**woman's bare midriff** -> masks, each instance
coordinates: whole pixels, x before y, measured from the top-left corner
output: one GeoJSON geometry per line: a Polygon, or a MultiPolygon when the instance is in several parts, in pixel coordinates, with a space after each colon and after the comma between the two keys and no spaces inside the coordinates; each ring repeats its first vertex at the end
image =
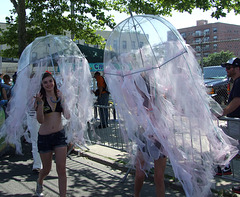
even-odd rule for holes
{"type": "Polygon", "coordinates": [[[52,113],[45,114],[44,117],[44,121],[41,125],[39,130],[39,134],[43,135],[47,135],[50,134],[55,133],[63,129],[61,113],[57,112],[50,112],[52,113]]]}

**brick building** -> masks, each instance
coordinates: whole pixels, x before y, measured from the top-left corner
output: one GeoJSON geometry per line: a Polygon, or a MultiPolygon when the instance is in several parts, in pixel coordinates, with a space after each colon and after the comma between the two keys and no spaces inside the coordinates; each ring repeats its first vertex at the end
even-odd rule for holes
{"type": "Polygon", "coordinates": [[[218,23],[209,23],[209,25],[207,20],[198,20],[196,26],[178,29],[179,32],[185,40],[187,44],[190,44],[196,52],[196,56],[198,60],[199,59],[203,57],[207,57],[209,54],[222,51],[226,51],[228,50],[232,52],[238,57],[240,56],[240,26],[238,25],[229,24],[217,22],[218,23]]]}

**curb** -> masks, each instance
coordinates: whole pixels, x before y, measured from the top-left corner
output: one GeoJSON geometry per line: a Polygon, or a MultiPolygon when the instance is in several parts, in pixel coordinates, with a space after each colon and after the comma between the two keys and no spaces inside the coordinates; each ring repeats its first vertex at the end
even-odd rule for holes
{"type": "MultiPolygon", "coordinates": [[[[124,162],[125,161],[117,160],[94,153],[89,150],[85,150],[87,151],[75,151],[74,155],[75,154],[78,156],[85,157],[91,160],[113,168],[121,171],[126,173],[120,182],[123,183],[127,178],[128,174],[130,174],[134,176],[135,172],[135,169],[130,168],[123,164],[124,162]]],[[[166,174],[165,175],[165,186],[167,186],[174,189],[179,191],[180,192],[185,195],[185,193],[180,182],[175,182],[176,178],[170,175],[166,174]]],[[[153,173],[149,173],[145,180],[145,181],[149,181],[154,182],[154,175],[153,173]]]]}
{"type": "MultiPolygon", "coordinates": [[[[104,165],[109,166],[114,169],[121,170],[119,171],[125,172],[125,174],[120,182],[123,183],[127,178],[128,174],[130,174],[134,176],[136,170],[126,165],[126,162],[120,158],[121,159],[116,159],[94,152],[89,149],[90,150],[82,150],[74,151],[75,155],[88,158],[90,160],[100,163],[104,165]]],[[[185,193],[183,188],[181,184],[174,176],[175,175],[171,175],[171,172],[167,171],[168,166],[167,165],[165,172],[165,186],[169,187],[173,189],[177,190],[185,196],[185,193]]],[[[229,191],[224,189],[220,190],[218,190],[215,188],[211,188],[211,193],[212,191],[213,196],[233,196],[234,194],[229,191]]],[[[150,172],[146,178],[145,180],[148,181],[154,182],[154,174],[150,172]]]]}

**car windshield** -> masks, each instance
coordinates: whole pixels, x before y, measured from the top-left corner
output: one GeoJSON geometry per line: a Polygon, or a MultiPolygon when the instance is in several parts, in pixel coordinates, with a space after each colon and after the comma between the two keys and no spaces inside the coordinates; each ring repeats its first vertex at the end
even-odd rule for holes
{"type": "Polygon", "coordinates": [[[227,73],[225,69],[226,68],[224,68],[220,66],[215,66],[213,67],[204,67],[203,70],[204,79],[223,79],[227,77],[227,73]]]}

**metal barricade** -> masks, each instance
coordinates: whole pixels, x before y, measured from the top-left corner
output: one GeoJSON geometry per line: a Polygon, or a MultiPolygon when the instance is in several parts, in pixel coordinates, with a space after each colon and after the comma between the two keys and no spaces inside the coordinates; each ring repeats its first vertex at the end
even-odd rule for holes
{"type": "MultiPolygon", "coordinates": [[[[218,123],[219,127],[229,136],[234,138],[232,135],[232,130],[231,132],[233,122],[234,126],[238,125],[238,132],[240,136],[240,118],[233,118],[227,117],[223,116],[225,117],[220,117],[218,123]]],[[[223,175],[222,178],[231,180],[236,182],[240,182],[240,159],[239,154],[232,159],[230,163],[232,174],[233,175],[223,175]]],[[[240,148],[239,145],[238,148],[240,148]]]]}
{"type": "MultiPolygon", "coordinates": [[[[115,108],[113,104],[111,104],[108,106],[103,106],[97,105],[95,104],[93,109],[94,117],[94,121],[89,126],[88,133],[91,143],[104,145],[105,146],[123,151],[127,151],[127,147],[123,139],[120,129],[118,121],[116,117],[116,113],[115,108]],[[99,129],[98,126],[100,123],[99,110],[103,110],[101,109],[107,109],[108,111],[108,127],[99,129]]],[[[231,166],[232,171],[232,175],[223,175],[222,178],[237,182],[240,182],[240,160],[239,155],[232,159],[232,160],[230,164],[231,166]]],[[[228,122],[231,121],[238,122],[240,125],[240,119],[238,118],[234,118],[222,117],[215,123],[221,128],[225,131],[226,134],[228,134],[230,129],[229,126],[228,122]]],[[[184,125],[174,125],[180,127],[184,127],[184,125]]],[[[167,163],[168,166],[171,166],[171,163],[167,163]]],[[[186,120],[182,122],[187,123],[186,120]]]]}
{"type": "MultiPolygon", "coordinates": [[[[116,112],[113,103],[109,103],[111,104],[108,106],[103,106],[95,104],[94,105],[93,111],[94,115],[94,119],[90,125],[89,126],[88,133],[91,143],[99,144],[120,150],[125,151],[126,151],[126,145],[124,142],[119,126],[118,121],[116,117],[116,112]],[[106,129],[105,127],[101,127],[100,114],[100,110],[108,110],[108,117],[106,123],[105,121],[106,129]]],[[[103,112],[103,116],[106,114],[104,113],[103,112]]],[[[103,117],[104,119],[106,121],[105,117],[103,117]]]]}

